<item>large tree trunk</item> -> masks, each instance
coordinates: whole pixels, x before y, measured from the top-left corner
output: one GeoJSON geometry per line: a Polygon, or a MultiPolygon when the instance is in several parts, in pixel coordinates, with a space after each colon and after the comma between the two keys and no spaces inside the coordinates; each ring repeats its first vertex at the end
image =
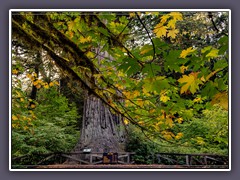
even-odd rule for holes
{"type": "MultiPolygon", "coordinates": [[[[79,141],[74,149],[74,152],[81,152],[85,149],[91,149],[91,152],[103,153],[104,152],[121,152],[125,150],[125,129],[121,115],[113,113],[108,106],[104,104],[101,100],[93,95],[91,95],[86,91],[85,93],[82,124],[81,135],[79,141]]],[[[99,65],[103,58],[104,57],[108,57],[109,60],[113,58],[106,52],[102,52],[96,49],[96,53],[100,53],[102,55],[98,57],[99,65]]]]}
{"type": "MultiPolygon", "coordinates": [[[[86,95],[84,102],[84,107],[82,127],[81,134],[79,141],[73,151],[74,152],[81,152],[85,149],[91,149],[91,152],[103,153],[104,152],[121,152],[125,150],[125,130],[121,116],[117,114],[112,113],[108,107],[99,99],[92,95],[86,95]]],[[[86,158],[89,156],[83,155],[86,157],[74,155],[75,158],[86,158]]],[[[69,162],[74,163],[71,159],[69,162]]]]}

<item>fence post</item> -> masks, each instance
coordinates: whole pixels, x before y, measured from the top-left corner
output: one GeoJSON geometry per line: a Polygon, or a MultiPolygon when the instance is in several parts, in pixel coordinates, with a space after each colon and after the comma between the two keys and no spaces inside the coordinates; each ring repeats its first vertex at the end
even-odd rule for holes
{"type": "Polygon", "coordinates": [[[186,155],[186,165],[189,166],[189,155],[186,155]]]}
{"type": "Polygon", "coordinates": [[[207,156],[204,156],[204,164],[207,165],[207,156]]]}

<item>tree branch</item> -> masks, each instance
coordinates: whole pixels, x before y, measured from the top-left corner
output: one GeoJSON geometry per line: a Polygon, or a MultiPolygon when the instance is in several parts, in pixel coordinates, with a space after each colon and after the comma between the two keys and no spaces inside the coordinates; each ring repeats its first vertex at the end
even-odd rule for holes
{"type": "Polygon", "coordinates": [[[213,19],[213,15],[212,12],[208,12],[208,17],[210,18],[211,22],[212,23],[215,30],[219,33],[219,32],[224,34],[226,36],[228,36],[228,34],[226,34],[226,33],[222,31],[220,32],[220,31],[217,27],[213,19]]]}
{"type": "Polygon", "coordinates": [[[153,57],[152,61],[154,61],[155,57],[155,46],[153,41],[148,30],[145,25],[142,21],[137,12],[135,12],[136,15],[138,19],[146,31],[148,35],[148,36],[151,41],[153,48],[153,57]]]}
{"type": "Polygon", "coordinates": [[[114,42],[115,42],[121,47],[125,50],[126,50],[126,51],[129,56],[130,57],[136,59],[139,64],[140,64],[143,69],[144,65],[144,64],[133,55],[130,50],[121,43],[115,36],[106,26],[96,15],[93,15],[94,17],[97,21],[100,26],[101,27],[107,30],[110,36],[110,39],[114,42]]]}

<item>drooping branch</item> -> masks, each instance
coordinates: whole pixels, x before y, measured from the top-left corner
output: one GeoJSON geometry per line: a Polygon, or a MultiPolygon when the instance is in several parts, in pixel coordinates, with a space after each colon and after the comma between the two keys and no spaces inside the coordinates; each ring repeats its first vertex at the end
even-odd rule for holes
{"type": "Polygon", "coordinates": [[[137,12],[135,12],[136,15],[138,19],[146,31],[149,38],[152,44],[153,48],[153,57],[152,61],[156,60],[155,59],[155,46],[153,41],[148,30],[145,25],[142,21],[137,12]]]}
{"type": "MultiPolygon", "coordinates": [[[[96,68],[90,59],[85,55],[83,51],[81,51],[75,43],[70,40],[62,33],[53,26],[49,19],[50,18],[45,17],[48,15],[34,15],[39,17],[37,19],[41,19],[46,27],[44,28],[37,25],[37,23],[34,23],[25,18],[24,16],[20,15],[14,15],[13,18],[14,19],[18,22],[25,22],[30,26],[30,30],[35,33],[37,37],[41,38],[44,43],[47,43],[51,41],[53,42],[53,46],[57,46],[57,45],[62,48],[63,48],[64,51],[71,53],[76,64],[82,66],[87,67],[91,70],[92,74],[98,73],[97,69],[96,68]]],[[[54,49],[54,47],[51,48],[54,49]]],[[[50,43],[49,46],[51,45],[50,43]]]]}
{"type": "Polygon", "coordinates": [[[102,96],[99,95],[95,90],[99,88],[94,84],[90,84],[92,85],[91,87],[81,78],[79,76],[76,72],[69,67],[69,64],[66,63],[69,62],[65,59],[56,54],[43,40],[40,40],[35,37],[22,27],[18,22],[13,19],[12,21],[14,30],[23,35],[22,37],[28,42],[31,44],[34,44],[36,47],[43,48],[56,63],[59,67],[61,69],[70,76],[71,76],[73,80],[75,80],[81,84],[82,88],[88,91],[88,93],[92,94],[98,98],[102,100],[101,101],[109,107],[114,111],[119,114],[128,119],[132,124],[137,126],[142,129],[147,129],[139,124],[139,123],[129,116],[128,116],[123,112],[122,112],[118,109],[110,104],[107,99],[106,99],[102,96]]]}

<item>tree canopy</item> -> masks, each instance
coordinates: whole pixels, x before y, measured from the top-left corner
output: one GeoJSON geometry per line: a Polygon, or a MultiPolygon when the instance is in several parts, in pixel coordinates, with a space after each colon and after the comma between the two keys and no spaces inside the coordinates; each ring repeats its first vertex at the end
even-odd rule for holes
{"type": "MultiPolygon", "coordinates": [[[[207,132],[215,133],[222,125],[223,131],[219,129],[217,137],[213,141],[223,142],[227,145],[227,134],[228,88],[229,84],[228,73],[229,60],[228,41],[228,12],[222,12],[89,12],[71,12],[12,12],[12,26],[13,40],[33,50],[47,54],[53,65],[58,67],[58,71],[67,76],[86,92],[95,96],[111,108],[112,112],[123,115],[125,125],[131,124],[137,127],[150,138],[159,138],[164,141],[183,145],[192,135],[192,141],[197,145],[203,145],[206,139],[212,139],[207,132]],[[206,127],[210,126],[207,131],[199,130],[193,137],[191,129],[195,127],[206,127]],[[222,109],[213,119],[207,118],[218,109],[222,109]],[[221,112],[225,112],[224,116],[220,116],[221,112]]],[[[53,86],[54,82],[45,83],[35,79],[35,72],[30,72],[28,77],[36,88],[53,86]]],[[[23,73],[20,69],[13,66],[13,76],[23,73]]],[[[14,110],[12,120],[17,118],[14,110]]]]}

